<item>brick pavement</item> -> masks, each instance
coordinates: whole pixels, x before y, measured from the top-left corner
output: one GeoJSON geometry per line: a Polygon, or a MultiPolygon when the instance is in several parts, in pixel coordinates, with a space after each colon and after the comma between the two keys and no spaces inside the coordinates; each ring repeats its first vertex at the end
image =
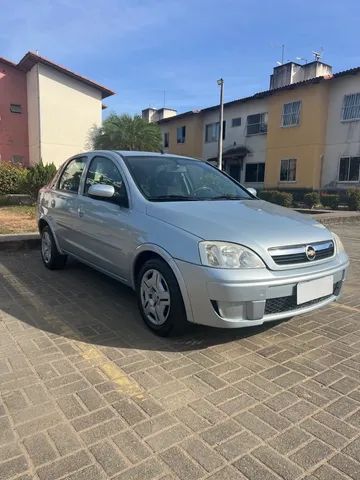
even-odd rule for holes
{"type": "Polygon", "coordinates": [[[243,331],[223,331],[198,327],[181,339],[160,339],[151,334],[142,324],[131,291],[116,282],[80,264],[72,263],[64,271],[48,272],[41,265],[38,252],[0,253],[0,479],[73,480],[111,479],[116,480],[276,480],[330,480],[360,479],[360,304],[358,281],[360,270],[360,225],[335,227],[342,236],[353,261],[350,275],[340,304],[289,321],[243,331]]]}

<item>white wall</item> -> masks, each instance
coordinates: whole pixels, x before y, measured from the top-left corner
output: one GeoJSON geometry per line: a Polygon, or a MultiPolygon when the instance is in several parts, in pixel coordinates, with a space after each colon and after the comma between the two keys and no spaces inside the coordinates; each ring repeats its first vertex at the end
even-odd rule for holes
{"type": "MultiPolygon", "coordinates": [[[[247,116],[253,114],[268,112],[267,98],[246,102],[224,108],[224,120],[226,120],[226,135],[223,144],[224,150],[233,146],[235,141],[237,147],[242,146],[247,147],[250,152],[244,159],[244,166],[241,177],[241,181],[244,182],[245,172],[245,167],[246,163],[252,163],[265,162],[266,156],[266,142],[267,134],[262,134],[247,136],[246,134],[247,116]],[[232,118],[241,117],[241,126],[237,127],[232,127],[232,118]]],[[[209,112],[204,112],[203,121],[203,159],[207,160],[213,157],[217,157],[218,142],[205,143],[205,125],[219,121],[219,110],[209,112]]]]}
{"type": "Polygon", "coordinates": [[[45,65],[39,65],[39,84],[40,120],[41,158],[44,163],[54,162],[56,166],[60,166],[68,157],[88,149],[89,135],[91,128],[95,125],[100,127],[102,119],[102,100],[100,91],[45,65]]]}
{"type": "Polygon", "coordinates": [[[304,80],[304,74],[303,67],[295,64],[292,64],[291,77],[291,82],[289,83],[296,83],[304,80]]]}
{"type": "Polygon", "coordinates": [[[153,122],[158,120],[157,115],[157,110],[152,108],[142,109],[142,118],[149,123],[153,122]]]}
{"type": "Polygon", "coordinates": [[[158,119],[159,120],[172,117],[176,115],[177,114],[176,110],[165,108],[161,109],[159,109],[159,113],[160,111],[161,113],[158,119]]]}
{"type": "Polygon", "coordinates": [[[41,158],[40,139],[40,129],[39,110],[38,65],[36,65],[29,71],[28,71],[26,76],[27,80],[27,99],[28,121],[29,149],[29,161],[30,165],[34,165],[39,162],[41,158]]]}
{"type": "MultiPolygon", "coordinates": [[[[330,85],[327,128],[326,135],[326,145],[322,171],[322,187],[335,188],[347,188],[355,184],[349,183],[338,182],[338,176],[339,162],[341,157],[350,156],[356,156],[360,155],[360,121],[342,121],[342,107],[345,94],[360,93],[360,74],[355,75],[351,75],[331,80],[330,85]]],[[[355,185],[359,185],[358,181],[355,185]]]]}

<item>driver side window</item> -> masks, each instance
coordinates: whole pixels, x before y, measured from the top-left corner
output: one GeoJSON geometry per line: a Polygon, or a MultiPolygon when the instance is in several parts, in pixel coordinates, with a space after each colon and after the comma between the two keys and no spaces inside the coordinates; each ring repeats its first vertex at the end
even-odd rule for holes
{"type": "Polygon", "coordinates": [[[103,199],[103,201],[107,201],[113,203],[119,203],[120,198],[121,199],[127,198],[127,194],[125,185],[121,174],[114,162],[108,158],[98,156],[93,158],[89,167],[85,180],[84,195],[89,195],[88,192],[90,186],[97,184],[104,184],[113,186],[115,190],[114,197],[103,199]]]}

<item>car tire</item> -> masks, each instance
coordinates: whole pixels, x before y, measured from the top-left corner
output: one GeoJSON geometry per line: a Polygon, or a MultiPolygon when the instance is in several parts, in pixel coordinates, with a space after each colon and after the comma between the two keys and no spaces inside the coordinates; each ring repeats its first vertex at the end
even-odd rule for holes
{"type": "Polygon", "coordinates": [[[59,253],[51,230],[47,225],[41,231],[41,256],[44,264],[49,270],[59,269],[63,268],[66,264],[67,256],[59,253]]]}
{"type": "Polygon", "coordinates": [[[145,262],[140,271],[137,277],[136,290],[139,309],[145,323],[150,329],[158,335],[163,337],[182,334],[186,329],[189,324],[187,320],[186,313],[182,296],[177,280],[173,272],[167,263],[160,259],[154,258],[145,262]]]}

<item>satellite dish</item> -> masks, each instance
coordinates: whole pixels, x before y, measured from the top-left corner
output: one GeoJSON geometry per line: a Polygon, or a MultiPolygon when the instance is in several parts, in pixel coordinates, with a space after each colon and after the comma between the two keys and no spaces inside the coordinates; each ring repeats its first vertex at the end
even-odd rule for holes
{"type": "Polygon", "coordinates": [[[314,56],[315,61],[319,61],[321,57],[324,50],[322,46],[319,51],[312,51],[312,53],[314,56]]]}

